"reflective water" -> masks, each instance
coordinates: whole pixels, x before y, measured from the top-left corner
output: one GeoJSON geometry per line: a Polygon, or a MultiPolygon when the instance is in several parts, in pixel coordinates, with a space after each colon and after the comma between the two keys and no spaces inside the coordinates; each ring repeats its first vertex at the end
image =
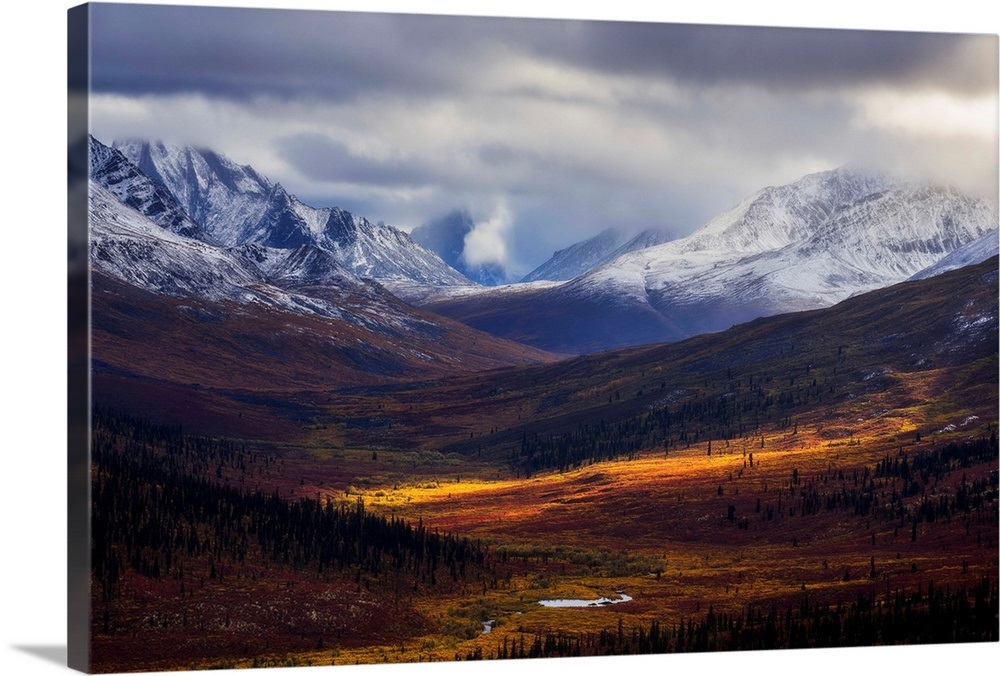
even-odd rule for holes
{"type": "Polygon", "coordinates": [[[604,597],[597,599],[559,599],[541,600],[538,604],[548,607],[596,607],[616,604],[630,601],[634,599],[621,591],[617,591],[619,598],[615,599],[604,597]]]}

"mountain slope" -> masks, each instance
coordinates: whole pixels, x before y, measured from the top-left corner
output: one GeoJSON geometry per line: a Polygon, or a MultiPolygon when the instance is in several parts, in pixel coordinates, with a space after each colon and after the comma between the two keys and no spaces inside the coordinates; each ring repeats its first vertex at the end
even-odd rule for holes
{"type": "Polygon", "coordinates": [[[593,237],[555,252],[550,259],[530,272],[522,278],[521,282],[528,282],[545,280],[554,281],[567,281],[609,262],[627,253],[657,245],[667,241],[667,235],[655,230],[646,230],[630,238],[622,229],[608,228],[593,237]]]}
{"type": "Polygon", "coordinates": [[[166,189],[143,173],[121,153],[98,142],[91,136],[88,143],[89,161],[89,174],[91,178],[129,206],[135,209],[166,230],[190,238],[203,238],[205,233],[200,225],[194,222],[166,189]]]}
{"type": "Polygon", "coordinates": [[[437,255],[413,242],[406,233],[381,223],[374,223],[338,208],[315,208],[305,204],[249,166],[241,165],[211,150],[138,141],[123,141],[114,143],[114,148],[136,165],[141,172],[168,190],[192,219],[202,225],[204,241],[224,247],[258,244],[269,248],[290,249],[309,244],[331,252],[340,263],[357,275],[385,282],[410,282],[440,286],[468,284],[468,280],[445,264],[437,255]]]}
{"type": "Polygon", "coordinates": [[[997,231],[990,231],[978,239],[960,247],[949,254],[936,263],[927,267],[914,275],[911,279],[922,279],[930,277],[955,269],[984,261],[1000,253],[1000,242],[997,231]]]}
{"type": "Polygon", "coordinates": [[[135,207],[92,178],[89,184],[89,260],[92,283],[91,336],[94,401],[145,415],[154,410],[163,422],[181,423],[210,433],[282,438],[304,434],[302,420],[309,416],[310,406],[297,404],[292,393],[432,377],[552,359],[552,355],[471,330],[464,325],[406,305],[375,282],[362,279],[343,266],[332,252],[308,242],[289,248],[274,248],[251,242],[227,248],[176,233],[151,219],[171,211],[148,206],[167,206],[182,214],[170,196],[148,191],[151,182],[121,157],[111,155],[113,162],[96,163],[101,167],[113,164],[124,180],[109,180],[135,207]],[[137,196],[158,199],[132,199],[123,186],[138,186],[137,196]]]}
{"type": "MultiPolygon", "coordinates": [[[[599,420],[601,430],[643,430],[647,415],[668,407],[677,414],[689,403],[693,412],[728,412],[733,434],[742,426],[775,425],[793,415],[799,427],[845,437],[864,419],[892,436],[904,426],[959,424],[969,414],[995,420],[997,408],[998,260],[994,258],[923,280],[908,281],[855,296],[832,307],[757,319],[721,332],[695,336],[675,343],[625,348],[522,369],[463,376],[416,393],[406,390],[378,390],[370,404],[392,401],[399,414],[381,441],[404,446],[421,443],[456,452],[488,452],[501,461],[526,439],[550,440],[583,427],[593,430],[599,420]],[[485,419],[504,432],[470,442],[468,429],[445,425],[466,415],[470,427],[485,419]],[[748,415],[742,405],[767,399],[771,402],[767,416],[748,415]],[[959,418],[939,420],[950,411],[964,411],[959,418]],[[475,395],[474,418],[465,408],[475,395]]],[[[699,418],[686,429],[693,435],[706,424],[699,418]]],[[[791,425],[782,433],[794,439],[791,425]]],[[[354,415],[362,415],[363,408],[351,407],[354,415]]]]}
{"type": "MultiPolygon", "coordinates": [[[[472,344],[486,337],[470,333],[465,327],[411,308],[371,281],[362,280],[343,267],[330,252],[307,243],[292,249],[276,249],[254,244],[225,248],[188,238],[162,228],[93,180],[90,191],[90,258],[93,269],[149,293],[190,301],[227,302],[240,306],[237,312],[245,315],[254,305],[295,315],[313,315],[355,327],[369,344],[376,345],[390,338],[402,341],[393,348],[401,355],[420,351],[417,362],[430,359],[437,353],[440,360],[462,364],[462,350],[456,348],[454,355],[435,349],[433,342],[421,346],[420,336],[441,337],[445,325],[463,334],[472,344]],[[407,345],[407,335],[414,341],[407,345]]],[[[498,355],[529,354],[522,348],[502,345],[492,338],[483,341],[498,346],[498,355]]],[[[508,363],[506,356],[499,356],[488,365],[508,363]]]]}
{"type": "Polygon", "coordinates": [[[607,228],[594,236],[553,253],[552,257],[523,277],[521,282],[529,282],[542,280],[563,281],[571,279],[606,261],[609,254],[617,249],[627,241],[627,235],[622,231],[612,228],[607,228]]]}
{"type": "Polygon", "coordinates": [[[262,280],[251,267],[224,251],[203,242],[178,235],[160,227],[135,209],[120,200],[106,188],[92,181],[89,193],[90,237],[90,260],[93,267],[137,287],[169,295],[196,295],[215,300],[226,298],[249,302],[254,295],[250,285],[262,280]]]}
{"type": "Polygon", "coordinates": [[[903,281],[961,246],[998,227],[996,206],[943,188],[891,184],[889,178],[846,168],[808,176],[790,185],[763,189],[684,238],[629,253],[555,288],[498,299],[482,293],[474,297],[435,300],[428,308],[499,335],[557,352],[590,352],[624,346],[681,339],[699,333],[715,331],[761,316],[828,306],[855,294],[903,281]]]}

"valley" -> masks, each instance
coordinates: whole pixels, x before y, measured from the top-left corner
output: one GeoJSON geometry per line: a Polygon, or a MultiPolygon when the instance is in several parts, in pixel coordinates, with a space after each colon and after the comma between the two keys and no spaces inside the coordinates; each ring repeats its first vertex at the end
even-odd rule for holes
{"type": "MultiPolygon", "coordinates": [[[[130,604],[111,603],[106,633],[95,633],[98,654],[119,655],[132,636],[144,635],[145,655],[106,663],[110,669],[156,668],[154,645],[162,641],[165,656],[183,639],[189,667],[305,665],[807,646],[995,639],[997,588],[996,295],[996,258],[983,264],[861,296],[834,308],[772,318],[678,343],[413,382],[297,394],[313,402],[311,425],[279,442],[244,440],[230,460],[199,462],[194,451],[178,471],[228,486],[252,488],[294,504],[301,499],[348,510],[362,503],[367,513],[468,539],[484,552],[483,564],[439,574],[352,563],[335,573],[260,551],[179,556],[184,568],[170,576],[128,572],[118,584],[160,607],[158,625],[143,625],[130,604]],[[367,608],[372,626],[363,637],[337,629],[336,614],[367,608]],[[545,607],[541,600],[619,598],[623,593],[632,600],[593,607],[545,607]],[[256,597],[277,598],[284,620],[264,622],[257,604],[246,605],[250,589],[256,597]],[[606,450],[576,457],[559,453],[560,446],[606,450]],[[259,650],[262,630],[284,647],[259,650]],[[226,578],[210,575],[224,561],[226,578]],[[185,603],[171,600],[186,589],[185,603]]],[[[153,561],[165,556],[162,546],[143,549],[153,561]]]]}
{"type": "MultiPolygon", "coordinates": [[[[760,192],[686,238],[665,243],[650,233],[563,250],[544,271],[595,265],[573,278],[484,288],[399,230],[335,208],[311,208],[249,168],[207,151],[133,142],[104,146],[92,139],[90,208],[93,547],[91,596],[92,666],[98,671],[316,665],[998,640],[998,273],[995,208],[951,193],[891,187],[885,178],[836,170],[760,192]]],[[[493,282],[489,269],[465,269],[493,282]]]]}

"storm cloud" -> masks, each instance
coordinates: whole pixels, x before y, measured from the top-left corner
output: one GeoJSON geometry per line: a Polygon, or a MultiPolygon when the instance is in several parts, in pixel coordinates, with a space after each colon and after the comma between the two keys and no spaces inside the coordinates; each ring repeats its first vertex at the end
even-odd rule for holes
{"type": "Polygon", "coordinates": [[[251,98],[258,95],[310,96],[340,99],[388,89],[420,96],[463,89],[479,57],[498,45],[540,58],[612,74],[667,76],[689,83],[714,84],[737,83],[796,89],[867,84],[933,87],[966,94],[991,91],[997,80],[996,60],[989,58],[996,45],[994,37],[944,34],[589,21],[434,16],[289,10],[96,4],[94,8],[94,72],[93,87],[98,91],[141,93],[193,92],[251,98]]]}
{"type": "Polygon", "coordinates": [[[417,160],[390,156],[379,158],[365,157],[351,152],[345,144],[318,133],[304,133],[281,139],[276,139],[275,143],[281,156],[302,175],[316,181],[332,181],[348,183],[373,184],[388,186],[422,186],[433,180],[434,174],[433,167],[417,160]]]}
{"type": "Polygon", "coordinates": [[[681,236],[757,189],[848,163],[944,182],[996,199],[997,36],[583,21],[99,4],[93,6],[91,119],[95,136],[104,140],[138,136],[208,146],[250,165],[316,206],[338,205],[407,229],[456,209],[467,209],[482,227],[469,256],[504,261],[514,273],[528,271],[555,250],[612,226],[634,231],[653,227],[681,236]]]}

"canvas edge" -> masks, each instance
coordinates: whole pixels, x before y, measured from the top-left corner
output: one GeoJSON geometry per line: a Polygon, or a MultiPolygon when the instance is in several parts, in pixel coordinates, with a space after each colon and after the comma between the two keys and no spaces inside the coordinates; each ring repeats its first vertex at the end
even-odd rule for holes
{"type": "MultiPolygon", "coordinates": [[[[90,348],[89,344],[90,284],[87,262],[88,249],[84,248],[79,268],[70,257],[68,281],[68,495],[68,564],[67,667],[86,673],[90,672],[90,439],[90,348]]],[[[70,166],[87,167],[86,144],[73,132],[89,129],[89,110],[86,100],[89,91],[90,5],[80,5],[67,10],[68,80],[68,151],[70,166]]],[[[68,192],[68,226],[69,242],[87,241],[87,191],[68,192]]],[[[995,49],[1000,47],[999,33],[984,33],[993,37],[995,49]]],[[[833,649],[840,655],[859,649],[833,649]]],[[[885,646],[860,649],[886,651],[885,646]]],[[[737,653],[726,653],[721,659],[734,658],[737,653]]],[[[647,659],[663,659],[662,655],[643,656],[647,659]]],[[[397,666],[412,668],[413,663],[405,663],[397,666]]],[[[951,644],[950,648],[960,648],[960,644],[951,644]]],[[[916,657],[910,645],[912,659],[916,657]]],[[[589,658],[569,658],[575,661],[589,658]]],[[[762,650],[753,660],[766,652],[762,650]]]]}
{"type": "Polygon", "coordinates": [[[67,533],[67,667],[88,673],[90,666],[90,545],[91,535],[90,510],[90,366],[89,326],[90,312],[88,257],[87,188],[88,173],[87,131],[89,127],[89,48],[90,5],[80,5],[67,10],[67,208],[67,258],[68,262],[67,311],[67,449],[68,456],[67,533]]]}

